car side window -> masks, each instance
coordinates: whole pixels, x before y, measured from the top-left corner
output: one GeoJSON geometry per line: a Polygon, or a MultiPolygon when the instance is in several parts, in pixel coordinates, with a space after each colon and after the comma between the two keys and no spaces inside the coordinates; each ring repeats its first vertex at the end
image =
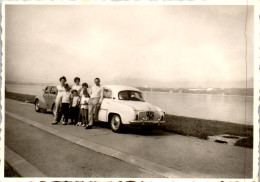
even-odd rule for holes
{"type": "Polygon", "coordinates": [[[51,87],[50,93],[53,94],[57,94],[57,88],[55,87],[51,87]]]}
{"type": "Polygon", "coordinates": [[[112,91],[109,89],[104,88],[103,92],[104,96],[104,98],[112,98],[112,91]]]}
{"type": "Polygon", "coordinates": [[[44,91],[45,94],[46,92],[46,94],[50,92],[50,87],[46,87],[44,91]]]}

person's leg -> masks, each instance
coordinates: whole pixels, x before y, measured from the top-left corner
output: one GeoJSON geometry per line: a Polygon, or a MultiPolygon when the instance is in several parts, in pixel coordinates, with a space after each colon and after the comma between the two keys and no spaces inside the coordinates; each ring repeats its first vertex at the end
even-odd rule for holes
{"type": "Polygon", "coordinates": [[[99,119],[97,117],[97,107],[99,102],[99,98],[94,98],[92,104],[92,108],[93,106],[92,111],[92,116],[93,114],[92,119],[92,123],[91,121],[90,126],[92,126],[94,121],[95,120],[99,119]]]}
{"type": "Polygon", "coordinates": [[[59,96],[58,95],[55,102],[55,106],[54,115],[57,116],[58,115],[61,108],[61,97],[59,96]]]}
{"type": "Polygon", "coordinates": [[[81,117],[81,126],[84,124],[85,120],[84,113],[85,115],[84,110],[82,107],[81,112],[82,112],[81,117]]]}
{"type": "Polygon", "coordinates": [[[87,117],[86,119],[87,115],[86,113],[87,111],[84,107],[83,112],[83,121],[82,126],[86,126],[86,121],[87,117]]]}
{"type": "Polygon", "coordinates": [[[57,114],[57,120],[55,121],[60,122],[61,119],[64,113],[64,108],[65,110],[64,104],[62,103],[58,113],[57,114]]]}
{"type": "Polygon", "coordinates": [[[71,124],[73,124],[75,119],[75,107],[71,107],[70,118],[71,120],[71,124]]]}
{"type": "Polygon", "coordinates": [[[74,115],[75,119],[75,124],[78,122],[79,118],[79,107],[75,107],[75,117],[74,115]]]}
{"type": "Polygon", "coordinates": [[[58,119],[61,108],[61,97],[59,96],[58,95],[55,102],[54,115],[54,120],[55,122],[59,122],[58,119]]]}
{"type": "Polygon", "coordinates": [[[88,123],[89,121],[88,125],[91,126],[93,125],[93,105],[92,100],[94,99],[90,99],[88,107],[88,123]]]}
{"type": "Polygon", "coordinates": [[[77,124],[77,126],[80,126],[82,124],[83,116],[83,108],[80,108],[80,118],[77,124]]]}
{"type": "Polygon", "coordinates": [[[68,121],[69,116],[70,112],[69,107],[69,103],[65,103],[64,106],[64,122],[67,123],[68,121]]]}
{"type": "Polygon", "coordinates": [[[97,98],[95,102],[96,104],[95,103],[94,114],[94,121],[98,121],[98,113],[100,108],[99,103],[99,98],[97,98]]]}
{"type": "Polygon", "coordinates": [[[86,109],[86,125],[89,125],[88,116],[88,109],[86,109]]]}

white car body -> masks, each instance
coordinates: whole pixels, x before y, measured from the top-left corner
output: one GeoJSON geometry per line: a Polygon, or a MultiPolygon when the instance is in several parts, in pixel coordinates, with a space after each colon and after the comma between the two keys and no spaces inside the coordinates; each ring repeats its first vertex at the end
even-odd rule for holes
{"type": "Polygon", "coordinates": [[[104,92],[104,96],[98,115],[98,120],[101,121],[105,122],[109,122],[112,116],[115,114],[119,115],[121,119],[122,124],[125,125],[157,125],[165,122],[164,119],[164,112],[159,108],[147,102],[143,101],[121,100],[120,101],[119,94],[122,91],[134,91],[138,92],[142,94],[140,90],[136,88],[128,86],[114,85],[106,85],[108,86],[103,86],[104,92]]]}

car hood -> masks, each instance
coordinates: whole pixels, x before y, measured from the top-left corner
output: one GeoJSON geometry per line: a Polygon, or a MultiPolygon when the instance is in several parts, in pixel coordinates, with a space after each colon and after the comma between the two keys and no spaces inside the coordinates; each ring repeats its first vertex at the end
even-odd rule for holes
{"type": "Polygon", "coordinates": [[[124,104],[134,109],[134,110],[141,111],[162,111],[161,109],[147,102],[135,101],[119,101],[119,102],[124,104]]]}

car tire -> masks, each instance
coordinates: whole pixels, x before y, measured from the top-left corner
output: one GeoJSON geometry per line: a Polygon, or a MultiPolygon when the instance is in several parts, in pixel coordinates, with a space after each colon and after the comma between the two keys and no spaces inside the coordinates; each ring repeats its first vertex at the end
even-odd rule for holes
{"type": "Polygon", "coordinates": [[[115,114],[111,117],[110,123],[110,127],[113,132],[118,133],[121,131],[122,131],[123,125],[121,121],[121,117],[119,115],[115,114]]]}
{"type": "Polygon", "coordinates": [[[38,98],[35,102],[35,110],[36,112],[40,112],[41,110],[39,105],[39,101],[38,98]]]}

